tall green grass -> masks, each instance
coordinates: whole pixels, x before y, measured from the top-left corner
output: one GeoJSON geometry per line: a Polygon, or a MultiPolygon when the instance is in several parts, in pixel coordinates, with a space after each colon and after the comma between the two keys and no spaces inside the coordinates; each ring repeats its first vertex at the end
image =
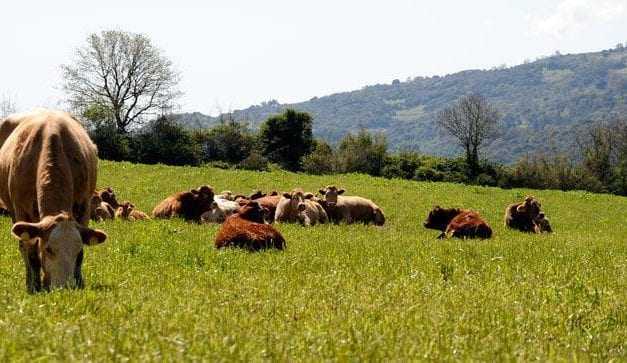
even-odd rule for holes
{"type": "Polygon", "coordinates": [[[96,225],[110,235],[105,244],[87,249],[84,269],[86,288],[81,291],[66,290],[34,295],[25,292],[24,272],[16,241],[10,235],[10,219],[0,217],[0,360],[128,360],[292,360],[301,361],[336,360],[625,360],[627,335],[627,198],[578,192],[506,190],[441,183],[419,183],[351,175],[318,177],[280,172],[262,173],[100,162],[99,186],[114,186],[120,199],[131,199],[144,212],[171,193],[208,183],[218,191],[287,190],[298,185],[311,192],[326,184],[337,184],[351,193],[371,198],[385,210],[387,222],[383,228],[357,225],[322,225],[307,229],[294,225],[278,225],[289,244],[285,252],[249,253],[237,250],[217,251],[212,245],[218,226],[188,224],[179,220],[133,223],[117,221],[96,225]],[[435,205],[475,208],[488,220],[495,232],[493,240],[435,240],[439,232],[422,228],[428,210],[435,205]],[[504,207],[530,193],[540,199],[556,233],[549,235],[527,235],[504,229],[502,221],[504,207]]]}

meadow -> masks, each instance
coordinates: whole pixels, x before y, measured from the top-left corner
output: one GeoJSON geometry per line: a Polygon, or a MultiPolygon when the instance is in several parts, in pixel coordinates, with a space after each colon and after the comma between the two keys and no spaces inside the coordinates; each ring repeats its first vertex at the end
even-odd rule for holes
{"type": "Polygon", "coordinates": [[[98,186],[113,186],[120,199],[128,199],[147,212],[170,193],[209,183],[218,191],[287,190],[299,185],[310,192],[330,183],[346,188],[347,194],[369,197],[382,207],[386,215],[385,227],[354,225],[322,225],[306,229],[296,225],[278,225],[288,242],[285,252],[250,253],[238,250],[217,251],[212,244],[218,225],[195,225],[176,220],[135,223],[116,221],[93,224],[110,236],[103,245],[87,248],[84,269],[86,289],[27,295],[24,283],[24,269],[15,240],[10,235],[10,218],[0,216],[0,361],[152,361],[157,360],[232,361],[376,361],[439,360],[523,361],[626,360],[627,332],[627,198],[583,192],[542,191],[519,189],[508,190],[443,183],[425,183],[377,178],[361,175],[313,176],[276,171],[270,172],[227,171],[218,169],[138,165],[101,161],[98,186]],[[496,231],[492,240],[436,240],[439,231],[423,229],[422,222],[435,204],[445,207],[460,206],[479,210],[496,231]],[[529,235],[504,229],[502,220],[505,206],[530,194],[540,199],[556,233],[549,235],[529,235]]]}

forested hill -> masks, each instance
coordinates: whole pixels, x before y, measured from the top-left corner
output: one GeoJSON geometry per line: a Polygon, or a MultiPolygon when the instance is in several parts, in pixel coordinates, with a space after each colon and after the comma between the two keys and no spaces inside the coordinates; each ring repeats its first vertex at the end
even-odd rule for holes
{"type": "MultiPolygon", "coordinates": [[[[622,115],[627,117],[627,51],[624,47],[600,52],[568,55],[556,55],[513,67],[488,70],[469,70],[441,77],[420,77],[404,82],[396,80],[391,83],[368,86],[356,91],[334,94],[295,104],[282,104],[272,101],[233,112],[234,119],[249,122],[255,128],[270,115],[289,107],[314,114],[314,134],[333,143],[337,142],[345,133],[363,128],[385,134],[392,149],[417,149],[427,154],[449,155],[457,150],[447,137],[441,134],[435,126],[436,113],[463,95],[475,92],[482,94],[498,107],[503,116],[501,137],[487,148],[487,156],[494,160],[510,163],[526,153],[541,150],[567,150],[573,143],[575,130],[593,121],[622,115]]],[[[211,126],[219,120],[199,113],[177,114],[178,120],[187,126],[195,128],[211,126]]]]}

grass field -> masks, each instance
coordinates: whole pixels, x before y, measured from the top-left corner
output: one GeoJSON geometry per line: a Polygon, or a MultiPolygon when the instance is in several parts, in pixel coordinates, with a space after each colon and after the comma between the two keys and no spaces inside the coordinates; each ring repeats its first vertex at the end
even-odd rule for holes
{"type": "Polygon", "coordinates": [[[352,175],[319,177],[279,172],[268,173],[238,172],[204,168],[183,168],[100,162],[99,186],[114,186],[120,199],[129,199],[146,212],[170,193],[204,184],[246,193],[256,188],[286,190],[298,185],[311,192],[331,182],[344,187],[349,195],[356,194],[371,198],[385,210],[387,223],[384,227],[322,225],[307,229],[294,225],[279,225],[289,244],[285,252],[249,253],[237,250],[217,251],[212,244],[218,226],[195,225],[176,220],[135,223],[117,221],[98,224],[110,236],[105,244],[87,249],[84,267],[86,289],[27,295],[24,284],[24,270],[16,242],[10,235],[10,218],[0,218],[0,360],[128,360],[134,361],[173,360],[387,361],[392,360],[533,360],[550,361],[627,360],[627,198],[578,192],[506,190],[441,183],[420,183],[352,175]],[[439,232],[421,227],[428,210],[434,205],[467,207],[479,210],[493,227],[496,237],[489,241],[435,240],[439,232]],[[501,223],[505,205],[520,199],[528,193],[539,197],[556,233],[549,235],[527,235],[506,230],[501,223]]]}

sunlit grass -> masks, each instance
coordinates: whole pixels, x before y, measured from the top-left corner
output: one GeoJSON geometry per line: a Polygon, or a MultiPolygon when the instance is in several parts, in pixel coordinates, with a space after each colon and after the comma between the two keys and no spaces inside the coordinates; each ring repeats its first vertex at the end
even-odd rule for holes
{"type": "Polygon", "coordinates": [[[110,236],[105,244],[88,249],[84,268],[86,287],[83,291],[57,291],[49,294],[27,295],[24,284],[24,268],[7,218],[0,217],[0,360],[10,360],[162,360],[422,360],[593,360],[625,359],[627,282],[627,198],[578,192],[507,190],[440,183],[418,183],[353,175],[318,177],[278,172],[268,173],[238,172],[204,168],[180,168],[101,162],[99,186],[113,186],[121,199],[129,199],[146,212],[170,193],[209,183],[218,191],[287,190],[297,185],[311,191],[332,183],[375,201],[386,212],[386,227],[324,225],[306,229],[295,225],[278,225],[288,242],[285,252],[248,253],[236,250],[217,251],[212,244],[218,226],[195,225],[176,220],[133,223],[118,221],[98,224],[110,236]],[[435,240],[439,232],[422,228],[422,221],[433,204],[478,209],[495,230],[495,238],[487,241],[435,240]],[[501,222],[505,205],[531,193],[540,199],[556,233],[539,236],[506,231],[501,222]]]}

